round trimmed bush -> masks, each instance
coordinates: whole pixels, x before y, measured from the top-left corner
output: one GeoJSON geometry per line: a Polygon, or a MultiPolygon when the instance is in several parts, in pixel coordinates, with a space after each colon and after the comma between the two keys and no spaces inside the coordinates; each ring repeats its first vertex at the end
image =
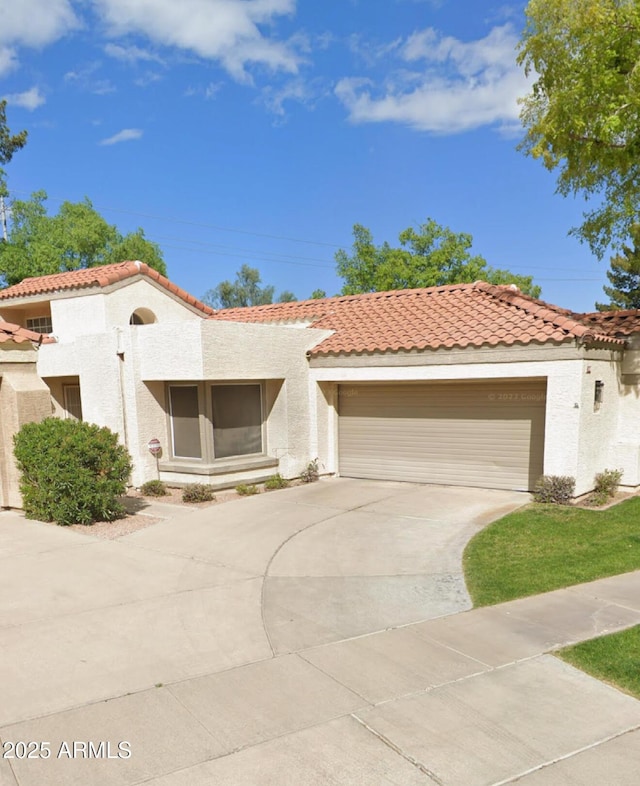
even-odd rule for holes
{"type": "Polygon", "coordinates": [[[108,429],[81,421],[48,418],[40,422],[25,424],[14,437],[14,452],[21,475],[20,486],[25,514],[29,518],[55,522],[62,525],[87,524],[103,520],[110,521],[126,515],[124,508],[117,498],[126,492],[126,486],[132,467],[130,455],[125,447],[118,443],[117,435],[108,429]]]}

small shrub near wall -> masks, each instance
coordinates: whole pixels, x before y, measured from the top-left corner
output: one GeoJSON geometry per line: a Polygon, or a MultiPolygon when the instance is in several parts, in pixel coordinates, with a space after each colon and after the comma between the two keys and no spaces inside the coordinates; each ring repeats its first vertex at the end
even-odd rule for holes
{"type": "Polygon", "coordinates": [[[319,459],[317,458],[308,463],[304,470],[300,474],[300,478],[303,482],[308,483],[316,482],[319,478],[319,459]]]}
{"type": "Polygon", "coordinates": [[[284,478],[278,473],[268,478],[264,483],[265,490],[273,490],[287,488],[290,484],[288,480],[284,478]]]}
{"type": "Polygon", "coordinates": [[[615,496],[622,478],[623,470],[604,470],[603,472],[596,474],[594,481],[594,491],[591,496],[590,501],[596,505],[603,505],[610,501],[615,496]]]}
{"type": "Polygon", "coordinates": [[[565,476],[543,475],[537,480],[533,493],[534,501],[540,503],[563,504],[570,504],[572,500],[575,489],[575,478],[570,476],[565,476]]]}
{"type": "Polygon", "coordinates": [[[247,485],[245,484],[241,484],[235,487],[236,493],[241,496],[250,496],[255,495],[259,493],[259,488],[254,484],[247,485]]]}
{"type": "Polygon", "coordinates": [[[187,486],[183,489],[182,496],[183,503],[196,503],[213,501],[216,499],[214,491],[209,485],[196,483],[187,486]]]}
{"type": "Polygon", "coordinates": [[[168,492],[164,483],[159,480],[151,480],[144,483],[140,488],[140,492],[145,496],[151,496],[156,497],[167,496],[168,492]]]}
{"type": "Polygon", "coordinates": [[[109,430],[82,421],[48,418],[40,422],[25,424],[14,437],[14,452],[21,475],[20,486],[25,514],[29,518],[55,522],[62,525],[90,524],[96,521],[109,521],[125,516],[125,510],[117,497],[124,494],[132,467],[131,458],[126,448],[118,443],[117,435],[109,430]]]}

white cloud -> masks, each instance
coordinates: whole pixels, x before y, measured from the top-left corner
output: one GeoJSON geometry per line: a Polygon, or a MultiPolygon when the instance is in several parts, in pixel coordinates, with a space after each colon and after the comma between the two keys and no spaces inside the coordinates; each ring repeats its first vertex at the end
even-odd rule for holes
{"type": "Polygon", "coordinates": [[[98,95],[105,95],[116,92],[116,88],[109,79],[99,78],[94,75],[101,69],[102,65],[99,61],[88,64],[79,70],[67,72],[64,76],[65,81],[69,83],[74,84],[82,90],[98,95]]]}
{"type": "Polygon", "coordinates": [[[184,95],[187,97],[192,97],[201,96],[206,100],[211,100],[215,98],[224,85],[224,83],[220,81],[216,82],[211,82],[204,86],[195,87],[191,86],[185,91],[184,95]]]}
{"type": "Polygon", "coordinates": [[[4,46],[0,46],[0,77],[3,76],[13,70],[17,65],[17,58],[15,50],[9,47],[4,46]]]}
{"type": "Polygon", "coordinates": [[[3,2],[0,12],[0,76],[17,67],[18,50],[20,46],[39,47],[52,43],[80,25],[69,0],[13,0],[13,2],[3,2]]]}
{"type": "Polygon", "coordinates": [[[26,109],[32,111],[44,104],[46,100],[40,91],[38,87],[33,87],[28,90],[21,93],[12,94],[5,96],[8,104],[26,109]]]}
{"type": "Polygon", "coordinates": [[[267,87],[262,92],[262,101],[270,112],[282,118],[286,115],[284,104],[287,101],[293,101],[304,104],[308,104],[312,99],[312,93],[308,85],[301,79],[293,79],[283,86],[279,88],[267,87]]]}
{"type": "Polygon", "coordinates": [[[124,129],[114,135],[105,139],[101,140],[99,144],[104,146],[108,146],[124,142],[138,140],[143,136],[143,131],[140,129],[124,129]]]}
{"type": "Polygon", "coordinates": [[[204,58],[218,60],[234,78],[240,81],[251,81],[245,67],[252,63],[263,65],[273,70],[296,71],[300,59],[292,46],[265,36],[259,26],[271,24],[278,16],[293,14],[297,0],[179,0],[93,0],[94,6],[114,35],[133,33],[142,34],[155,43],[188,50],[204,58]]]}
{"type": "Polygon", "coordinates": [[[19,2],[6,2],[2,4],[2,23],[0,27],[0,43],[7,44],[15,44],[33,47],[43,46],[58,39],[71,30],[79,26],[79,22],[74,13],[69,0],[19,0],[19,2]]]}
{"type": "Polygon", "coordinates": [[[104,50],[107,55],[121,61],[129,63],[146,62],[155,62],[163,64],[162,58],[153,53],[134,45],[126,46],[110,43],[105,45],[104,50]]]}
{"type": "Polygon", "coordinates": [[[399,48],[402,42],[402,38],[398,38],[388,43],[379,43],[367,41],[361,34],[355,33],[350,36],[348,40],[348,44],[350,51],[358,56],[366,64],[370,66],[386,58],[399,48]]]}
{"type": "Polygon", "coordinates": [[[440,134],[461,132],[487,125],[512,125],[520,115],[517,99],[527,93],[529,83],[515,61],[515,49],[518,39],[510,24],[493,28],[485,38],[469,42],[446,36],[431,28],[415,33],[406,40],[398,50],[400,59],[414,67],[411,71],[400,67],[390,73],[380,89],[369,79],[342,78],[336,86],[335,92],[349,112],[351,122],[399,122],[419,130],[440,134]]]}
{"type": "Polygon", "coordinates": [[[134,80],[134,84],[139,87],[143,88],[149,85],[161,80],[162,76],[159,74],[151,71],[147,71],[139,77],[134,80]]]}

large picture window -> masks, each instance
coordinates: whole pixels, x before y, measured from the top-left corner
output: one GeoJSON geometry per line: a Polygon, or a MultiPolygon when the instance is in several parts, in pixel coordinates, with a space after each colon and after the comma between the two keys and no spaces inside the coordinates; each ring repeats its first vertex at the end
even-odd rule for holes
{"type": "Polygon", "coordinates": [[[232,385],[215,385],[211,387],[213,432],[214,454],[216,458],[262,453],[262,406],[260,385],[248,384],[234,384],[232,385]]]}
{"type": "Polygon", "coordinates": [[[197,385],[179,385],[169,387],[169,395],[173,450],[173,456],[181,458],[202,458],[202,450],[200,434],[198,390],[197,385]]]}
{"type": "Polygon", "coordinates": [[[203,383],[179,384],[168,384],[167,391],[171,436],[171,455],[178,459],[193,459],[211,462],[216,460],[264,453],[263,434],[263,389],[260,383],[207,384],[203,383]]]}

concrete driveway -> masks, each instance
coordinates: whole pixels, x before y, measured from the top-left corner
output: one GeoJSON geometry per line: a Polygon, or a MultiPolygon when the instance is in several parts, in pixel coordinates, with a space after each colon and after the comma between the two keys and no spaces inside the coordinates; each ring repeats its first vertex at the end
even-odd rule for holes
{"type": "MultiPolygon", "coordinates": [[[[525,730],[501,729],[496,709],[487,719],[486,696],[497,696],[514,715],[509,690],[525,691],[529,717],[544,719],[543,686],[551,673],[558,720],[576,689],[587,685],[593,696],[571,703],[571,711],[599,715],[596,734],[612,737],[619,724],[640,725],[640,704],[548,657],[530,659],[584,631],[584,613],[589,631],[614,629],[640,621],[635,585],[623,586],[610,601],[578,595],[555,601],[566,619],[555,627],[544,622],[549,610],[483,610],[448,617],[470,607],[459,567],[463,545],[482,525],[527,501],[522,494],[340,479],[189,512],[111,542],[0,512],[0,738],[6,758],[0,758],[0,786],[81,786],[153,783],[162,786],[221,784],[477,784],[507,782],[504,776],[529,770],[545,741],[522,742],[525,730]],[[485,764],[466,769],[451,738],[463,722],[473,751],[485,764]],[[498,767],[489,741],[510,746],[516,751],[498,767]]],[[[590,738],[573,730],[569,745],[585,748],[590,738]]]]}

